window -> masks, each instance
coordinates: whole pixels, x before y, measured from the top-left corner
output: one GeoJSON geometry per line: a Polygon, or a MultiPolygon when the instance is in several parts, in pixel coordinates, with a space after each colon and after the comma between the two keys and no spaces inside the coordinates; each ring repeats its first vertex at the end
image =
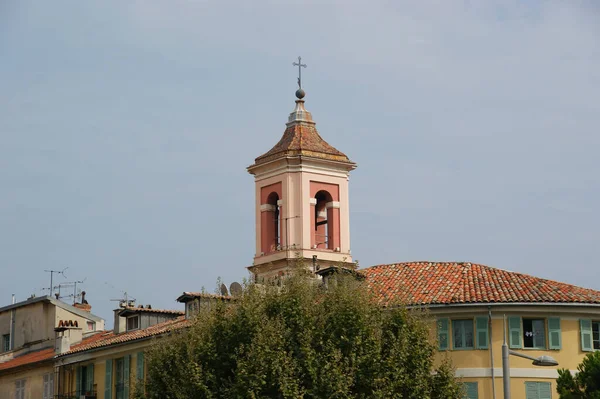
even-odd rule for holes
{"type": "Polygon", "coordinates": [[[524,348],[546,349],[546,343],[545,320],[543,319],[535,319],[523,318],[523,344],[524,348]]]}
{"type": "Polygon", "coordinates": [[[139,328],[139,315],[134,315],[136,316],[131,316],[127,318],[127,331],[134,330],[139,328]]]}
{"type": "Polygon", "coordinates": [[[115,385],[116,399],[129,399],[129,386],[130,378],[129,380],[130,366],[130,355],[128,355],[115,361],[115,385]]]}
{"type": "Polygon", "coordinates": [[[478,399],[478,383],[476,382],[465,382],[467,383],[463,383],[464,393],[464,399],[478,399]]]}
{"type": "Polygon", "coordinates": [[[87,321],[87,327],[88,331],[94,331],[95,329],[95,323],[91,321],[87,321]]]}
{"type": "Polygon", "coordinates": [[[25,380],[19,380],[15,382],[15,399],[25,399],[25,380]]]}
{"type": "Polygon", "coordinates": [[[48,373],[43,376],[43,399],[53,399],[54,395],[54,377],[53,373],[48,373]]]}
{"type": "Polygon", "coordinates": [[[1,346],[2,352],[6,352],[10,351],[10,334],[6,334],[2,336],[2,348],[1,346]]]}
{"type": "Polygon", "coordinates": [[[525,382],[526,399],[551,399],[552,395],[551,387],[551,383],[547,382],[525,382]]]}
{"type": "Polygon", "coordinates": [[[124,394],[124,359],[122,358],[116,360],[115,369],[115,383],[116,399],[125,399],[124,394]]]}
{"type": "Polygon", "coordinates": [[[473,335],[473,320],[452,320],[453,342],[453,349],[473,349],[474,345],[473,335]]]}
{"type": "Polygon", "coordinates": [[[325,191],[319,191],[315,197],[316,202],[315,209],[314,232],[315,248],[332,249],[332,243],[330,239],[331,221],[329,217],[330,212],[327,207],[328,203],[332,202],[331,195],[325,191]]]}
{"type": "Polygon", "coordinates": [[[600,322],[596,321],[592,322],[592,335],[593,349],[598,350],[600,350],[600,322]]]}

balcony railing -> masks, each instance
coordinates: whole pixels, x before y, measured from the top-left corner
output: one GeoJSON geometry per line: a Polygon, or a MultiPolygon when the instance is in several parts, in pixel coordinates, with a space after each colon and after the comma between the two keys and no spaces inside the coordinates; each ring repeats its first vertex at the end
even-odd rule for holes
{"type": "Polygon", "coordinates": [[[54,399],[83,399],[81,398],[90,399],[98,399],[97,393],[95,389],[91,391],[86,391],[78,392],[76,391],[68,393],[58,394],[54,396],[54,399]]]}

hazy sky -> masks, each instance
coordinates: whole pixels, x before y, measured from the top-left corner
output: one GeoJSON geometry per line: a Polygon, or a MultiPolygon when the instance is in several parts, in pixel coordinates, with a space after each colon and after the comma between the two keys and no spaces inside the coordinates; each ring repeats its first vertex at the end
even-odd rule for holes
{"type": "Polygon", "coordinates": [[[254,182],[244,169],[279,140],[293,106],[297,70],[291,65],[300,54],[309,67],[303,73],[306,103],[322,136],[358,164],[350,179],[352,253],[362,266],[413,260],[470,261],[600,290],[600,159],[600,8],[595,1],[297,1],[45,1],[5,0],[0,2],[0,306],[8,304],[12,292],[20,301],[50,285],[46,269],[70,269],[55,282],[82,280],[95,313],[109,320],[122,290],[152,307],[182,308],[174,299],[185,290],[214,289],[218,275],[228,284],[246,277],[254,254],[254,182]]]}

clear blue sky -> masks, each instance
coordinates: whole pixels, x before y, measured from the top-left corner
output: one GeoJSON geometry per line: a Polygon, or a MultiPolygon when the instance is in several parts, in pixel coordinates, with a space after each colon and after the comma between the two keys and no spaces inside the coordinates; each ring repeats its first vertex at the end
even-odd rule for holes
{"type": "Polygon", "coordinates": [[[279,140],[293,106],[297,70],[291,64],[301,54],[308,67],[303,73],[307,105],[322,136],[360,165],[351,175],[351,250],[361,266],[415,260],[471,261],[600,290],[599,266],[600,210],[600,9],[595,1],[293,1],[48,1],[4,0],[0,4],[0,305],[9,304],[11,292],[21,300],[49,285],[47,270],[69,267],[65,281],[82,280],[95,313],[110,320],[113,301],[124,291],[153,307],[178,308],[175,298],[184,290],[214,289],[218,275],[227,283],[244,278],[254,255],[254,180],[244,169],[279,140]]]}

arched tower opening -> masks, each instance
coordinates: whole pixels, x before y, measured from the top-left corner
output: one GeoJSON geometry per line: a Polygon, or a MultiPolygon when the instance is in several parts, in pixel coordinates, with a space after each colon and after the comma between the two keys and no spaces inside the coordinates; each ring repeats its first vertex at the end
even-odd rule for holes
{"type": "Polygon", "coordinates": [[[333,224],[334,219],[331,206],[327,205],[333,203],[333,199],[330,193],[324,190],[319,190],[315,196],[315,207],[314,218],[312,222],[312,246],[316,249],[333,249],[334,240],[332,238],[332,233],[334,230],[333,224]]]}
{"type": "Polygon", "coordinates": [[[266,254],[274,252],[281,249],[281,225],[280,198],[277,192],[271,192],[268,196],[265,204],[262,205],[261,241],[261,251],[266,254]]]}

